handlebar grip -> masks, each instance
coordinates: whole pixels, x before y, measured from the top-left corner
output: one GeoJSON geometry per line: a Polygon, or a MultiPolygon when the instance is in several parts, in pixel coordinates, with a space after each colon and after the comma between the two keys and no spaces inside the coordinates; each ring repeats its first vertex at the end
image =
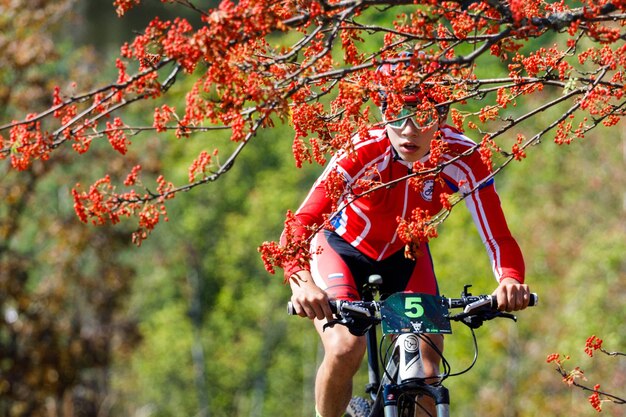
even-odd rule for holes
{"type": "MultiPolygon", "coordinates": [[[[538,294],[536,293],[532,293],[531,292],[528,306],[530,307],[538,305],[539,299],[538,294]]],[[[498,303],[496,297],[492,297],[491,302],[491,306],[493,309],[497,309],[498,305],[498,303]]]]}
{"type": "Polygon", "coordinates": [[[296,315],[295,309],[292,302],[290,300],[287,304],[287,314],[290,315],[296,315]]]}
{"type": "MultiPolygon", "coordinates": [[[[290,300],[287,304],[287,314],[290,315],[297,315],[297,314],[294,307],[292,302],[290,300]]],[[[335,300],[330,300],[329,303],[331,310],[333,313],[337,313],[337,305],[335,300]]]]}

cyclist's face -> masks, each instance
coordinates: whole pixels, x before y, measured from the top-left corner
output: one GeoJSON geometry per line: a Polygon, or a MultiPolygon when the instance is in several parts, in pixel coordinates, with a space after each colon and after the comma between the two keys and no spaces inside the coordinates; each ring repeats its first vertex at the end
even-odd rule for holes
{"type": "Polygon", "coordinates": [[[439,127],[439,123],[437,117],[422,126],[418,126],[419,123],[413,117],[409,117],[399,126],[394,126],[391,122],[386,125],[387,132],[392,145],[402,159],[408,162],[416,162],[430,152],[430,141],[434,138],[439,127]]]}

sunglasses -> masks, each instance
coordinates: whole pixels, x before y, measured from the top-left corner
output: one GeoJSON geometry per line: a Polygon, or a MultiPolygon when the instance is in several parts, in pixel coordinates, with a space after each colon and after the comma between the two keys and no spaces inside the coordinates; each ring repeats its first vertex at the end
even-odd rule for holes
{"type": "Polygon", "coordinates": [[[412,120],[416,126],[422,129],[431,127],[437,119],[435,110],[429,111],[426,113],[413,106],[404,106],[394,119],[390,120],[384,120],[387,124],[395,128],[404,128],[408,120],[412,120]]]}

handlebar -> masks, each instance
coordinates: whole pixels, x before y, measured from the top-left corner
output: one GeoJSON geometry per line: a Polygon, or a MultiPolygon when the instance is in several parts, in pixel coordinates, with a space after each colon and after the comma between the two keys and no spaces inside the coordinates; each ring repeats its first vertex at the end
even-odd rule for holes
{"type": "MultiPolygon", "coordinates": [[[[472,295],[467,292],[467,285],[460,298],[451,298],[441,297],[442,306],[447,310],[463,308],[463,312],[452,315],[449,312],[443,316],[446,320],[460,322],[471,328],[479,328],[485,321],[500,317],[516,320],[515,315],[499,311],[496,297],[492,295],[472,295]]],[[[324,326],[331,326],[335,324],[340,324],[348,327],[353,334],[359,335],[364,334],[371,326],[381,322],[380,311],[383,301],[358,301],[330,300],[331,311],[339,318],[324,326]]],[[[539,296],[535,293],[531,293],[528,306],[537,306],[539,296]]],[[[292,315],[296,314],[293,304],[288,302],[288,314],[292,315]]]]}
{"type": "MultiPolygon", "coordinates": [[[[469,295],[459,298],[441,298],[445,307],[450,309],[463,308],[465,313],[470,313],[475,310],[483,308],[491,310],[497,310],[498,305],[496,297],[491,295],[469,295]]],[[[356,301],[330,300],[331,311],[336,315],[342,307],[355,313],[359,313],[364,316],[371,316],[378,308],[379,302],[373,301],[356,301]]],[[[531,292],[528,307],[535,306],[538,304],[538,294],[531,292]]],[[[291,301],[287,305],[288,315],[296,315],[295,309],[291,301]]]]}

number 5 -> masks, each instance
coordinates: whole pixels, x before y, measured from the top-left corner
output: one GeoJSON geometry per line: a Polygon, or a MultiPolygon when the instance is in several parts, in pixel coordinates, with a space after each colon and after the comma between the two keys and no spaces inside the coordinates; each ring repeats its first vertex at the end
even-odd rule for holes
{"type": "Polygon", "coordinates": [[[405,315],[410,318],[416,318],[421,317],[424,313],[424,309],[421,303],[421,297],[407,297],[405,300],[405,315]]]}

